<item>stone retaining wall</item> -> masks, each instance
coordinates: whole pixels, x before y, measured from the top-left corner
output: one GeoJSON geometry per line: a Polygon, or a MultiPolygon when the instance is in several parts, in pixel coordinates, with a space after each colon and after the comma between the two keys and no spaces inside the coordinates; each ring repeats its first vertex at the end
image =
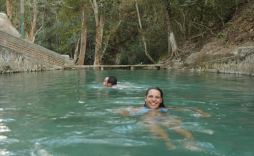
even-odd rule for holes
{"type": "Polygon", "coordinates": [[[31,71],[52,70],[57,69],[62,69],[62,68],[66,63],[68,64],[69,62],[66,62],[66,58],[59,54],[45,48],[32,43],[20,38],[11,35],[2,31],[0,31],[0,73],[4,73],[31,71]]]}
{"type": "Polygon", "coordinates": [[[207,62],[204,63],[191,69],[194,70],[203,71],[207,71],[223,73],[229,73],[242,74],[254,76],[254,47],[242,47],[238,49],[238,55],[221,59],[211,61],[207,62]]]}

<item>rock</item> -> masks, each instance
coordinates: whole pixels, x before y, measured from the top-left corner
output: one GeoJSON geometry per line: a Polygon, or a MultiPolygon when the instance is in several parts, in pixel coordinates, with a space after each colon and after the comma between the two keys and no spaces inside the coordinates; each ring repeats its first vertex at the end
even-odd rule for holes
{"type": "Polygon", "coordinates": [[[186,60],[184,63],[184,64],[189,65],[191,65],[195,63],[198,55],[200,53],[198,52],[194,53],[192,53],[186,60]]]}
{"type": "Polygon", "coordinates": [[[178,60],[174,60],[172,63],[172,68],[176,69],[180,69],[183,68],[183,63],[182,62],[178,60]]]}
{"type": "Polygon", "coordinates": [[[2,31],[10,34],[16,37],[21,37],[21,36],[17,30],[13,27],[10,21],[5,13],[0,13],[0,31],[2,31]]]}
{"type": "Polygon", "coordinates": [[[73,59],[70,59],[69,55],[60,55],[64,58],[65,64],[66,65],[74,65],[75,63],[73,59]]]}
{"type": "Polygon", "coordinates": [[[238,55],[243,56],[245,56],[247,53],[254,52],[254,46],[249,46],[247,47],[239,47],[238,50],[238,55]]]}

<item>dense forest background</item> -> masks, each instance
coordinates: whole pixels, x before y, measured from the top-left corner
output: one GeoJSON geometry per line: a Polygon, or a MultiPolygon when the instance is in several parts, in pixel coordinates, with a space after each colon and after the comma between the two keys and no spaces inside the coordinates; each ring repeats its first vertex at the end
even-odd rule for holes
{"type": "MultiPolygon", "coordinates": [[[[25,38],[29,41],[61,54],[66,54],[75,59],[76,63],[81,65],[102,64],[145,64],[156,63],[164,58],[173,59],[177,59],[189,53],[183,47],[188,42],[195,44],[195,48],[201,48],[207,40],[211,36],[227,40],[228,32],[221,32],[222,28],[227,27],[228,23],[237,12],[242,5],[253,2],[250,0],[24,0],[25,34],[25,38]]],[[[0,2],[0,12],[6,13],[11,21],[13,26],[20,32],[20,0],[6,0],[0,2]]],[[[247,14],[253,13],[251,5],[245,12],[247,14]]]]}

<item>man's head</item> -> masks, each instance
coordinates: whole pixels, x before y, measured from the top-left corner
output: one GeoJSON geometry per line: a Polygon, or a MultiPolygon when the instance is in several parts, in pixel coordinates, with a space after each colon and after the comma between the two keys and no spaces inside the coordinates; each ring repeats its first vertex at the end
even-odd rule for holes
{"type": "Polygon", "coordinates": [[[113,87],[111,86],[117,85],[117,81],[116,77],[112,76],[107,76],[104,81],[103,84],[104,86],[108,86],[113,87]]]}
{"type": "Polygon", "coordinates": [[[103,83],[103,86],[108,86],[108,81],[109,77],[107,77],[109,76],[105,77],[105,79],[103,83]]]}

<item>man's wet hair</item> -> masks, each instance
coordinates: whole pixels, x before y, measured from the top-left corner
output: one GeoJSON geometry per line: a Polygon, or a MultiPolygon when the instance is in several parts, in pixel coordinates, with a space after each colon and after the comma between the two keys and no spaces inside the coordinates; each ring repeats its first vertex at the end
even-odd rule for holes
{"type": "Polygon", "coordinates": [[[111,83],[113,85],[117,85],[117,81],[116,77],[112,76],[109,75],[108,78],[108,83],[111,83]]]}

